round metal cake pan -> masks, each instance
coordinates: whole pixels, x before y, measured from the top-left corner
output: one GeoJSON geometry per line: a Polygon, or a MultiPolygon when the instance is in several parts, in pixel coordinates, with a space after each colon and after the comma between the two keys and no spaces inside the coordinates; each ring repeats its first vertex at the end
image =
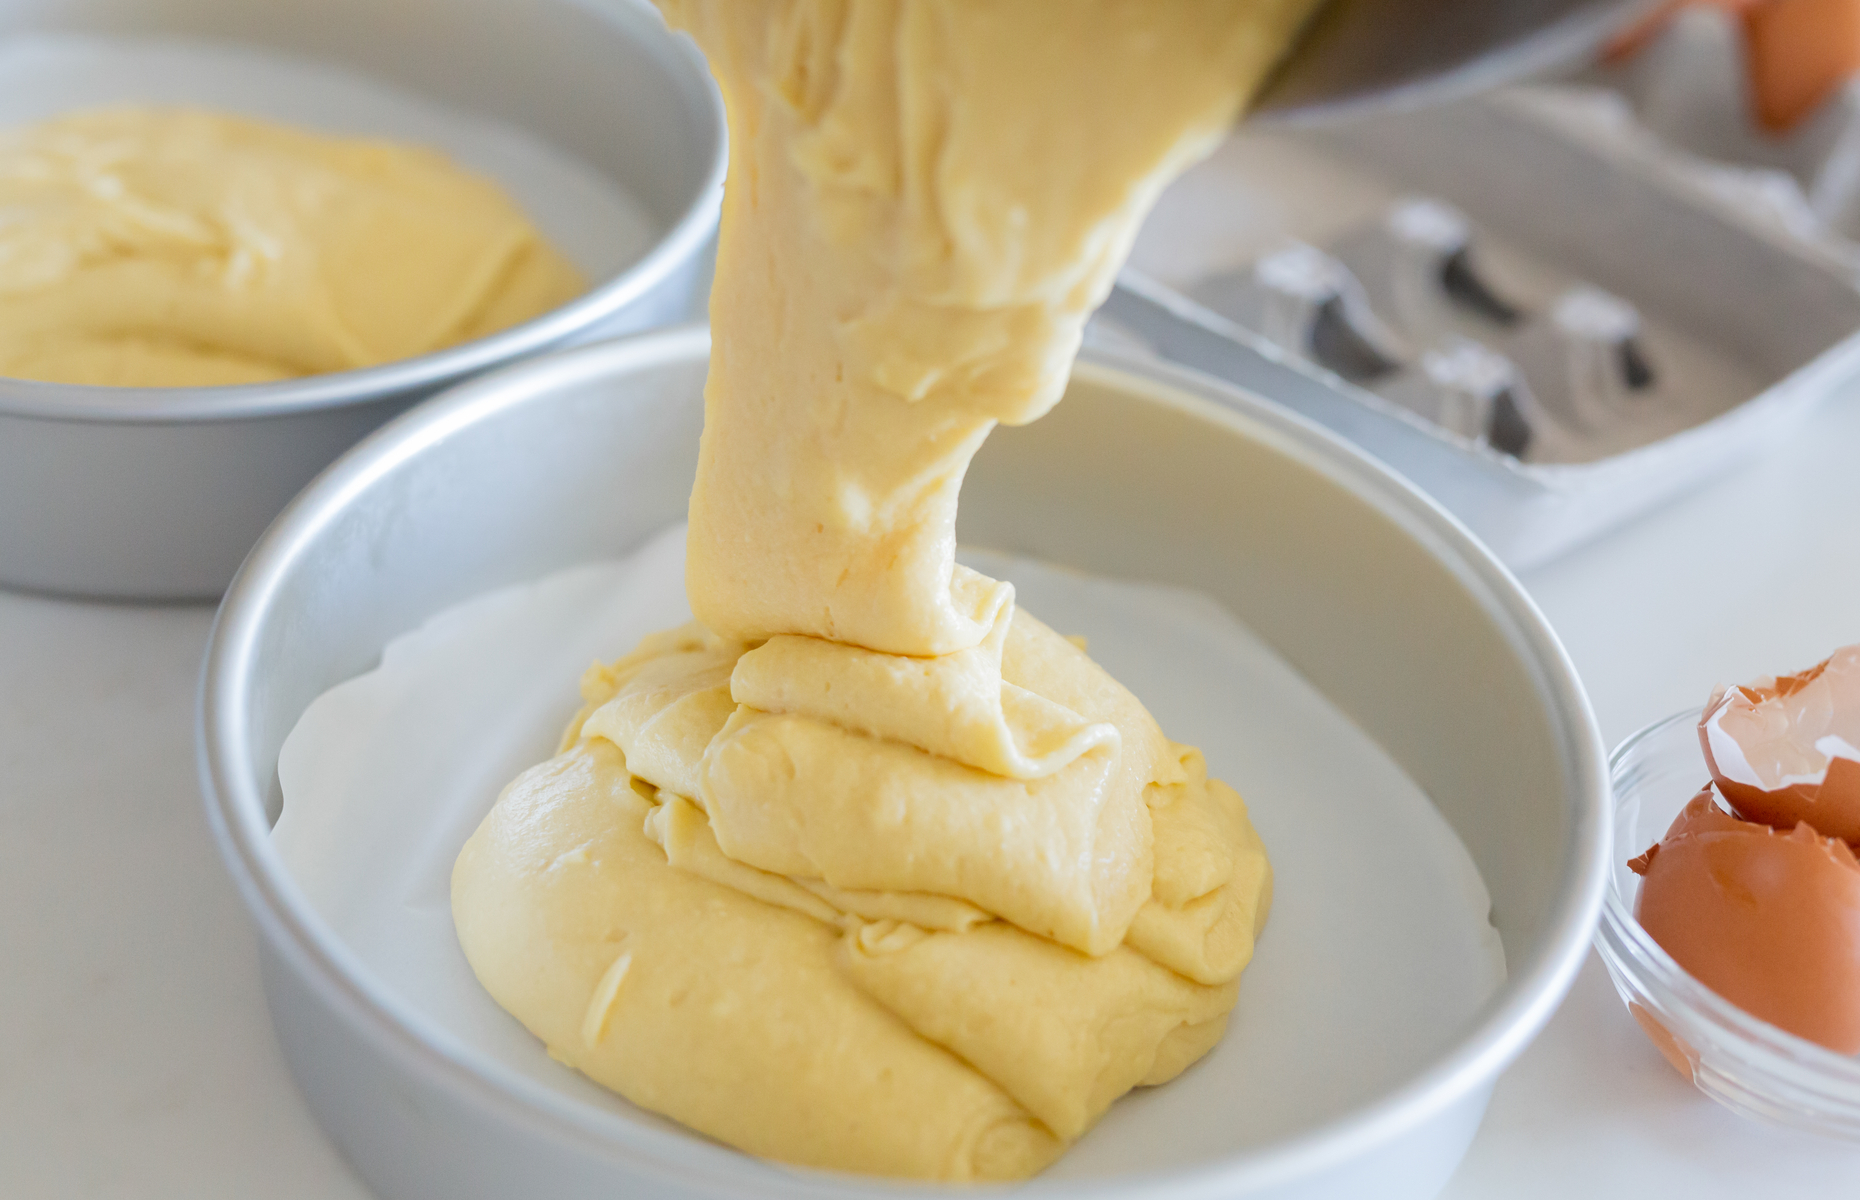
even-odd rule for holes
{"type": "Polygon", "coordinates": [[[575,301],[519,326],[447,350],[366,369],[265,384],[193,389],[96,388],[0,379],[0,586],[93,597],[148,600],[210,599],[219,595],[260,532],[298,490],[348,446],[416,401],[476,373],[555,347],[685,320],[706,286],[726,158],[722,106],[701,56],[646,4],[621,0],[321,0],[316,4],[244,3],[239,0],[24,0],[0,12],[0,35],[63,34],[218,40],[333,65],[446,106],[523,129],[608,176],[642,205],[658,234],[643,256],[575,301]]]}
{"type": "MultiPolygon", "coordinates": [[[[1607,863],[1607,787],[1602,746],[1583,692],[1560,645],[1519,585],[1460,525],[1409,484],[1324,430],[1252,396],[1151,361],[1087,353],[1064,403],[1031,427],[998,431],[972,466],[963,494],[963,539],[1023,551],[1094,573],[1193,586],[1225,603],[1388,751],[1453,825],[1486,880],[1509,967],[1507,982],[1455,1041],[1417,1072],[1336,1120],[1295,1138],[1167,1172],[1026,1184],[1031,1194],[1097,1197],[1427,1197],[1440,1189],[1469,1145],[1497,1076],[1541,1028],[1571,982],[1594,930],[1607,863]]],[[[381,430],[329,469],[287,509],[254,549],[222,603],[204,668],[200,714],[201,771],[211,821],[230,870],[261,931],[266,992],[280,1041],[313,1112],[361,1175],[387,1200],[483,1200],[516,1196],[816,1197],[969,1194],[775,1169],[654,1121],[576,1103],[447,1039],[371,976],[306,902],[271,845],[279,746],[314,697],[374,665],[387,642],[463,599],[586,561],[617,557],[683,516],[695,466],[709,336],[689,327],[551,355],[466,384],[381,430]]]]}

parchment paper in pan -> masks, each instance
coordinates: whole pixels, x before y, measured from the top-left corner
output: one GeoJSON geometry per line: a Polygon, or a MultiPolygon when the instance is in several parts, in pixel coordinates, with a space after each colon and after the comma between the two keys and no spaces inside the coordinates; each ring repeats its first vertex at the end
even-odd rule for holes
{"type": "MultiPolygon", "coordinates": [[[[1017,586],[1019,602],[1062,633],[1086,635],[1091,653],[1150,707],[1170,737],[1202,746],[1212,772],[1241,790],[1277,871],[1274,907],[1224,1042],[1205,1062],[1168,1086],[1128,1096],[1049,1176],[1086,1176],[1189,1163],[1299,1132],[1373,1097],[1430,1059],[1472,1018],[1503,979],[1503,958],[1482,880],[1448,824],[1389,757],[1211,598],[1180,589],[1097,579],[1033,561],[973,552],[964,561],[1017,586]]],[[[432,1034],[586,1102],[658,1122],[547,1058],[541,1046],[481,991],[455,942],[448,905],[450,868],[460,846],[513,775],[551,753],[562,725],[577,705],[578,675],[592,660],[619,657],[645,633],[689,619],[683,595],[683,527],[675,527],[622,562],[586,566],[460,604],[386,647],[380,668],[334,688],[311,705],[283,748],[279,769],[285,803],[274,843],[306,896],[377,984],[429,1021],[432,1034]]]]}

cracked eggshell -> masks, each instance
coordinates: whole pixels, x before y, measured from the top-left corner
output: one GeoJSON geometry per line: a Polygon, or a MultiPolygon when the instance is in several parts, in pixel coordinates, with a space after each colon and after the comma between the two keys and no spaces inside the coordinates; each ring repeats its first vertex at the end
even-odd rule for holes
{"type": "Polygon", "coordinates": [[[1660,842],[1628,864],[1643,879],[1634,914],[1646,932],[1692,976],[1753,1016],[1841,1054],[1860,1053],[1860,863],[1843,840],[1821,837],[1805,823],[1784,834],[1767,825],[1742,821],[1719,808],[1709,785],[1690,801],[1660,842]]]}
{"type": "Polygon", "coordinates": [[[1701,715],[1699,737],[1712,778],[1734,811],[1744,819],[1787,829],[1804,820],[1822,835],[1860,843],[1860,645],[1843,648],[1823,662],[1799,674],[1770,678],[1715,692],[1701,715]]]}

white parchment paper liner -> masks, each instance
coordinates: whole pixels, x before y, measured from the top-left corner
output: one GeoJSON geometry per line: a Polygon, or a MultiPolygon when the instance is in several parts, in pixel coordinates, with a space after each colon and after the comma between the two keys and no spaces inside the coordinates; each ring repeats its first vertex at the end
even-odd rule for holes
{"type": "MultiPolygon", "coordinates": [[[[1208,597],[1175,588],[1095,579],[1034,561],[976,553],[964,561],[1017,586],[1019,602],[1062,633],[1086,635],[1092,655],[1148,704],[1170,737],[1203,748],[1212,772],[1242,792],[1276,867],[1276,900],[1225,1040],[1203,1063],[1168,1086],[1127,1096],[1048,1176],[1087,1176],[1188,1163],[1296,1134],[1373,1097],[1424,1064],[1451,1041],[1504,979],[1503,957],[1482,879],[1450,827],[1394,762],[1246,628],[1208,597]]],[[[618,1111],[638,1112],[556,1062],[479,988],[453,936],[448,903],[450,869],[460,846],[513,775],[547,755],[576,704],[579,673],[592,661],[624,654],[645,633],[689,619],[683,595],[683,527],[674,527],[624,562],[585,566],[458,605],[386,647],[380,668],[336,687],[312,704],[283,747],[278,769],[285,799],[275,844],[313,906],[389,989],[466,1045],[564,1093],[618,1111]]]]}

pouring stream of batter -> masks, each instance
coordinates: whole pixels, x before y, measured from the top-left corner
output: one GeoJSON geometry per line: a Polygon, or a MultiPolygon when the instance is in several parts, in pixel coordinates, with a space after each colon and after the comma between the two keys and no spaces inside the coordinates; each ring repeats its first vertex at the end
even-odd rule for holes
{"type": "Polygon", "coordinates": [[[1290,40],[1313,0],[784,0],[661,0],[668,20],[696,36],[723,88],[732,131],[699,472],[691,499],[686,586],[697,621],[590,672],[559,755],[515,780],[458,858],[452,896],[460,941],[485,988],[566,1062],[638,1103],[749,1152],[797,1164],[943,1180],[1022,1178],[1043,1168],[1130,1087],[1169,1080],[1218,1041],[1270,898],[1270,869],[1238,795],[1207,776],[1199,752],[1167,741],[1143,706],[1076,647],[1016,607],[1012,589],[954,563],[957,495],[969,461],[995,424],[1033,421],[1060,398],[1088,314],[1104,297],[1144,214],[1166,181],[1212,147],[1290,40]]]}

